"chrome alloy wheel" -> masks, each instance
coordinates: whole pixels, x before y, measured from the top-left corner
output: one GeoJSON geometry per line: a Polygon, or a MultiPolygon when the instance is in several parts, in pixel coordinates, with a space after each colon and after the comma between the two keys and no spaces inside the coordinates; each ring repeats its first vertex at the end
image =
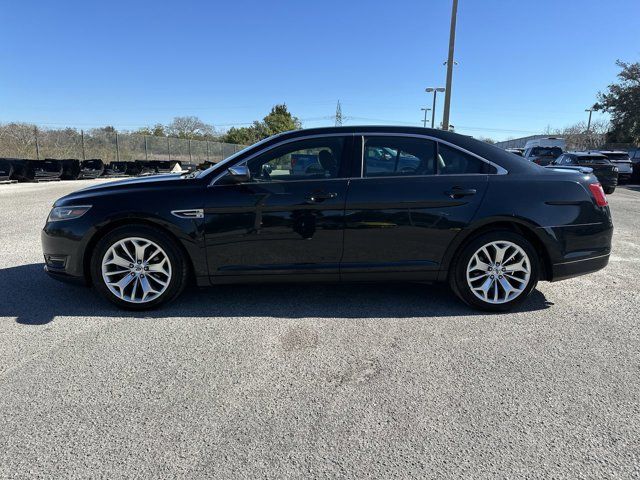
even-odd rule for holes
{"type": "Polygon", "coordinates": [[[102,259],[102,278],[108,288],[115,296],[124,301],[137,304],[150,302],[163,294],[169,285],[172,273],[170,260],[164,250],[157,244],[147,239],[136,237],[130,237],[118,241],[109,248],[102,259]]]}
{"type": "Polygon", "coordinates": [[[526,253],[521,247],[514,243],[506,241],[494,241],[479,248],[471,258],[467,266],[466,275],[468,285],[474,295],[484,302],[495,304],[503,304],[516,298],[524,291],[529,283],[531,272],[531,263],[526,253]]]}

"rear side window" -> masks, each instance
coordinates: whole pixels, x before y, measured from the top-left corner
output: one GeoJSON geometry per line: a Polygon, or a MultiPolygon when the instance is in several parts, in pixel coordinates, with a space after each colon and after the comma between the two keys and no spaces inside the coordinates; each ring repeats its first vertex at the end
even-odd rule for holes
{"type": "Polygon", "coordinates": [[[438,173],[443,175],[452,174],[493,174],[497,173],[496,168],[473,156],[439,142],[438,149],[438,173]]]}
{"type": "Polygon", "coordinates": [[[382,137],[366,137],[364,148],[364,177],[395,176],[430,175],[435,174],[436,143],[430,140],[408,137],[395,137],[386,136],[382,137]]]}

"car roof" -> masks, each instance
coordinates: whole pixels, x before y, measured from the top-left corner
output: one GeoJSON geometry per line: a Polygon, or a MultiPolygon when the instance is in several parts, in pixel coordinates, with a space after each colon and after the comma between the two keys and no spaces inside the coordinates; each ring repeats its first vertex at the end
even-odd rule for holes
{"type": "Polygon", "coordinates": [[[598,152],[606,155],[609,154],[628,154],[629,152],[621,150],[599,150],[598,152]]]}
{"type": "Polygon", "coordinates": [[[311,135],[347,134],[372,134],[379,133],[394,134],[408,134],[423,135],[447,142],[459,147],[497,164],[512,173],[529,173],[537,170],[537,166],[500,148],[467,135],[458,134],[454,132],[429,128],[406,126],[365,125],[361,126],[319,127],[289,131],[272,137],[272,141],[275,143],[287,138],[301,137],[311,135]]]}

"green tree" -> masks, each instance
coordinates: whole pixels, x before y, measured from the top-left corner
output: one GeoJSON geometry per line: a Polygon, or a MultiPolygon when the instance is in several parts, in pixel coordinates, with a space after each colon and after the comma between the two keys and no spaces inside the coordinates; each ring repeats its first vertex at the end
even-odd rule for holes
{"type": "Polygon", "coordinates": [[[623,143],[640,143],[640,62],[634,63],[626,63],[619,60],[615,63],[622,69],[617,76],[620,82],[609,85],[607,92],[598,94],[598,102],[593,106],[597,110],[601,110],[611,114],[611,124],[612,128],[608,136],[608,141],[623,143]]]}
{"type": "Polygon", "coordinates": [[[260,132],[268,136],[287,131],[299,129],[301,128],[301,124],[300,120],[289,112],[286,104],[278,104],[273,107],[271,111],[263,120],[264,132],[260,132]]]}
{"type": "Polygon", "coordinates": [[[257,129],[253,125],[249,127],[242,127],[238,128],[234,127],[230,128],[223,136],[221,139],[223,142],[237,144],[246,145],[250,145],[260,140],[257,129]]]}
{"type": "Polygon", "coordinates": [[[134,132],[135,133],[141,135],[161,137],[166,137],[165,126],[157,122],[153,127],[143,127],[134,132]]]}
{"type": "Polygon", "coordinates": [[[275,134],[301,128],[301,124],[300,120],[289,112],[286,104],[278,104],[273,107],[269,113],[264,117],[262,121],[254,121],[252,125],[248,127],[232,127],[222,138],[223,142],[249,145],[275,134]]]}

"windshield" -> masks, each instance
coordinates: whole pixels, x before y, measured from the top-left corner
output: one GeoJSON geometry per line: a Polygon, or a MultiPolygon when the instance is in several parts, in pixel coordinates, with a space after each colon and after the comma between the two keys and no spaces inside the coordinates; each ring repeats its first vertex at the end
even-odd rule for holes
{"type": "Polygon", "coordinates": [[[255,147],[263,144],[270,140],[279,135],[274,135],[246,147],[230,156],[226,158],[206,169],[199,172],[196,178],[201,178],[207,175],[215,169],[221,166],[231,162],[235,159],[249,150],[255,147]]]}
{"type": "Polygon", "coordinates": [[[555,158],[559,157],[562,153],[562,149],[558,147],[534,147],[532,150],[531,155],[535,156],[544,157],[551,157],[555,158]]]}

